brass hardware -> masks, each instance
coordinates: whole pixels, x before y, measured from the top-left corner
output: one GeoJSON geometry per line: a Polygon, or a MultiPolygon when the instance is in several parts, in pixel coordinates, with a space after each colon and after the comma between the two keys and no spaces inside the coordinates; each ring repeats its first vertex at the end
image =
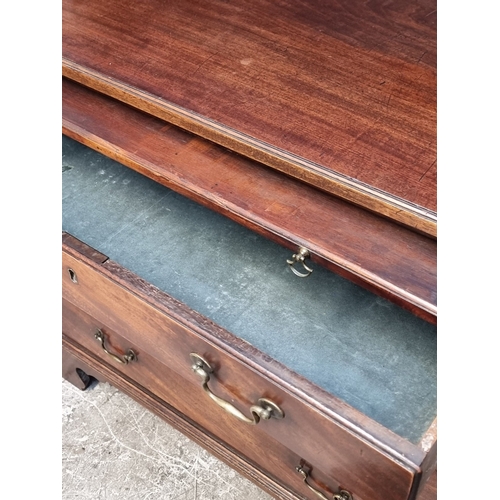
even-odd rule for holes
{"type": "MultiPolygon", "coordinates": [[[[320,498],[324,500],[330,500],[321,492],[312,487],[307,481],[308,477],[308,473],[304,470],[302,466],[297,466],[296,469],[303,477],[303,481],[308,488],[313,492],[320,498]]],[[[339,493],[333,495],[332,500],[353,500],[351,493],[345,490],[340,490],[339,493]]]]}
{"type": "Polygon", "coordinates": [[[305,259],[310,257],[310,253],[305,247],[300,247],[298,253],[293,254],[292,258],[287,260],[289,266],[294,274],[302,278],[308,277],[313,271],[313,270],[305,264],[305,259]],[[304,268],[308,273],[302,273],[296,270],[294,266],[295,262],[300,262],[304,268]]]}
{"type": "Polygon", "coordinates": [[[74,270],[70,268],[68,268],[68,271],[71,281],[75,283],[79,283],[78,282],[77,276],[74,270]]]}
{"type": "Polygon", "coordinates": [[[206,393],[216,404],[241,421],[251,425],[255,425],[259,423],[261,419],[266,420],[273,418],[280,419],[284,418],[284,412],[273,402],[264,398],[260,398],[257,405],[253,405],[250,409],[253,418],[249,418],[236,408],[230,403],[213,394],[208,386],[210,379],[210,374],[213,373],[213,369],[205,359],[196,353],[191,353],[190,356],[193,362],[192,369],[202,380],[202,388],[206,393]]]}
{"type": "Polygon", "coordinates": [[[117,362],[125,365],[132,361],[137,360],[137,355],[132,349],[128,349],[127,353],[125,355],[121,356],[112,353],[107,350],[104,344],[105,340],[104,333],[100,329],[96,329],[95,337],[101,344],[102,348],[106,354],[113,358],[117,362]]]}

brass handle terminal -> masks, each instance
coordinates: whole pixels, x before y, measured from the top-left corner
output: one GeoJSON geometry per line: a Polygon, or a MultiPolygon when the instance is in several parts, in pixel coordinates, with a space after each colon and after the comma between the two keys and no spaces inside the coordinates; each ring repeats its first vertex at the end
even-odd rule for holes
{"type": "Polygon", "coordinates": [[[215,395],[208,386],[210,379],[210,374],[213,373],[213,369],[205,359],[196,353],[191,353],[190,356],[193,362],[192,369],[202,380],[202,387],[206,394],[219,406],[239,420],[250,425],[255,425],[259,423],[261,419],[266,420],[273,418],[280,419],[284,418],[284,412],[273,402],[264,398],[260,398],[257,405],[251,406],[250,411],[252,418],[248,417],[230,403],[215,395]]]}
{"type": "MultiPolygon", "coordinates": [[[[330,500],[323,493],[316,489],[311,486],[307,481],[308,477],[308,473],[304,469],[302,466],[297,466],[296,471],[300,473],[303,477],[303,481],[308,488],[317,496],[323,500],[330,500]]],[[[332,500],[353,500],[351,493],[345,490],[340,490],[339,493],[333,495],[332,500]]]]}
{"type": "Polygon", "coordinates": [[[101,344],[103,351],[117,362],[125,365],[132,361],[136,360],[137,356],[135,352],[130,348],[125,355],[121,356],[112,353],[106,349],[105,344],[105,336],[101,329],[96,329],[95,337],[101,344]]]}
{"type": "Polygon", "coordinates": [[[308,277],[313,271],[313,270],[305,264],[305,259],[310,257],[310,253],[305,247],[300,247],[298,252],[292,255],[292,259],[287,259],[287,263],[294,274],[302,278],[308,277]],[[307,272],[305,273],[299,272],[294,266],[295,262],[300,262],[304,268],[307,272]]]}

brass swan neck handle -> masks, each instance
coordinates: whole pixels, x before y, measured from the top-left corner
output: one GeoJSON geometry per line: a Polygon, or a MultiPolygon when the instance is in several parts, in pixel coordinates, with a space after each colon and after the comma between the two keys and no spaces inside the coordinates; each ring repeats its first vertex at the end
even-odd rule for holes
{"type": "Polygon", "coordinates": [[[339,493],[333,495],[332,499],[330,499],[321,492],[310,485],[307,481],[309,475],[302,466],[297,466],[296,471],[300,473],[303,477],[303,481],[308,488],[317,496],[323,500],[353,500],[351,493],[345,490],[340,490],[339,493]]]}
{"type": "Polygon", "coordinates": [[[210,374],[213,373],[213,369],[205,359],[196,353],[191,353],[190,356],[193,362],[192,369],[202,380],[202,387],[205,393],[220,407],[239,420],[250,425],[257,425],[262,420],[268,420],[271,418],[282,419],[284,415],[283,411],[273,402],[264,398],[260,398],[257,405],[251,406],[250,411],[252,419],[248,417],[230,403],[214,394],[208,386],[210,379],[210,374]]]}
{"type": "Polygon", "coordinates": [[[137,359],[137,355],[132,349],[128,349],[127,353],[121,356],[110,352],[105,346],[105,336],[102,330],[98,328],[95,333],[95,337],[100,343],[104,352],[116,362],[125,365],[137,359]]]}

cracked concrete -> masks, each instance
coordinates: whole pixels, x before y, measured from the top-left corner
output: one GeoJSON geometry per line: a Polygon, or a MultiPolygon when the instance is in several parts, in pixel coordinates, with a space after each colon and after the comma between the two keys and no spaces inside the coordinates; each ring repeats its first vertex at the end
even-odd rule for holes
{"type": "Polygon", "coordinates": [[[161,500],[271,500],[270,496],[150,412],[110,385],[101,382],[82,392],[63,379],[62,384],[62,500],[69,500],[161,500]]]}

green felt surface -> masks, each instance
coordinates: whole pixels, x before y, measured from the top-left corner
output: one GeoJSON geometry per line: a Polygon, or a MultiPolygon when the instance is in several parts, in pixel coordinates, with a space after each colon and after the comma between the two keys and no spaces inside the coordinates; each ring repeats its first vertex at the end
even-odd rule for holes
{"type": "Polygon", "coordinates": [[[436,416],[436,328],[395,305],[328,271],[317,266],[310,278],[300,279],[293,275],[285,262],[292,254],[287,250],[78,143],[63,136],[63,229],[220,325],[408,440],[417,443],[436,416]]]}

